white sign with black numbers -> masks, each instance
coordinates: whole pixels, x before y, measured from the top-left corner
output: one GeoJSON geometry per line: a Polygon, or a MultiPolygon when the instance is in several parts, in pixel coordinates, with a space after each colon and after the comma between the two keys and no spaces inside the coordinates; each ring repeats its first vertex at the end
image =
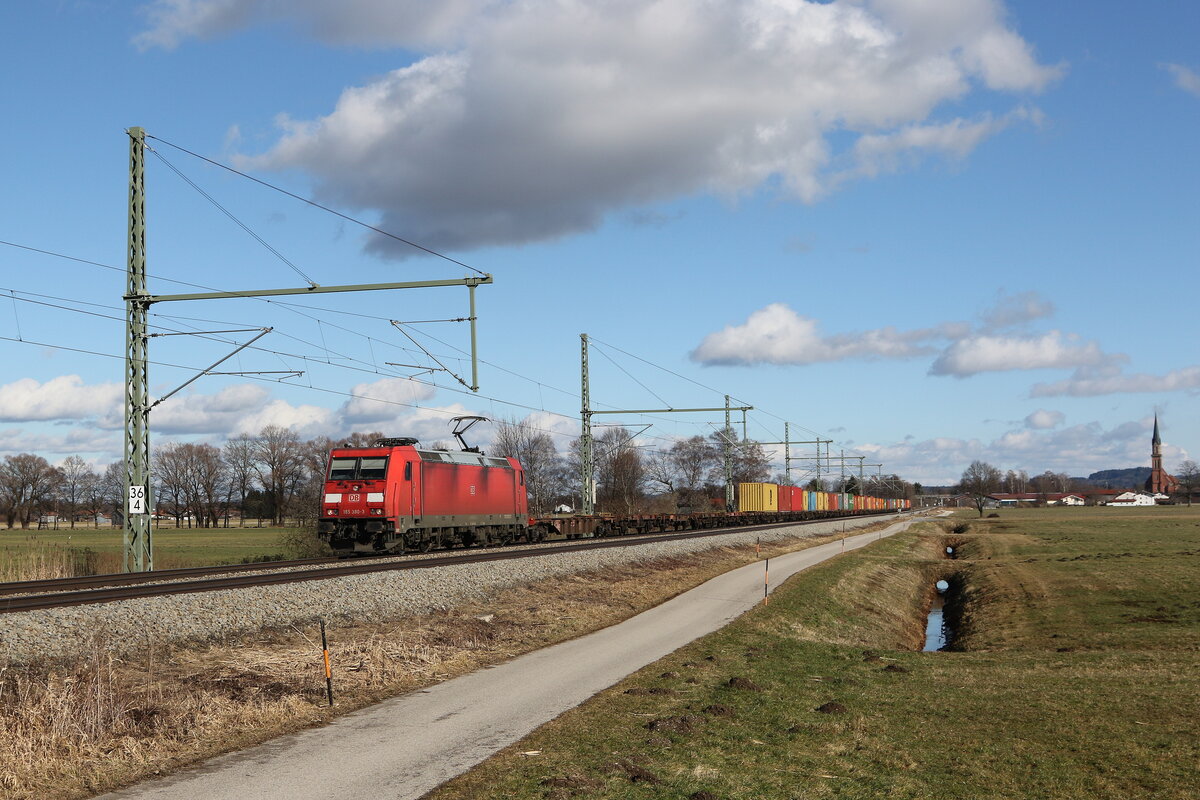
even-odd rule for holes
{"type": "Polygon", "coordinates": [[[128,489],[128,513],[131,515],[141,515],[147,513],[146,490],[146,486],[130,486],[128,489]]]}

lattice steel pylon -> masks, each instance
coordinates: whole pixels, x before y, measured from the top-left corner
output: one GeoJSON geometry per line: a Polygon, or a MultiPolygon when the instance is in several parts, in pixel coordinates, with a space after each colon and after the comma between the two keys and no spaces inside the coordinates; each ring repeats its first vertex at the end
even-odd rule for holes
{"type": "MultiPolygon", "coordinates": [[[[141,127],[131,127],[127,132],[130,138],[130,161],[128,278],[126,295],[126,370],[125,427],[126,501],[124,519],[124,570],[129,571],[153,570],[151,521],[152,501],[149,462],[149,412],[157,404],[201,376],[213,373],[212,368],[251,344],[246,343],[154,403],[149,402],[148,378],[147,315],[153,303],[205,300],[461,286],[468,288],[470,307],[472,381],[468,388],[478,391],[478,363],[476,343],[475,287],[494,283],[491,274],[479,272],[479,276],[456,279],[325,286],[313,283],[306,287],[188,293],[169,295],[152,295],[148,293],[146,270],[145,176],[144,161],[146,133],[141,127]]],[[[272,329],[262,327],[264,334],[272,329]]]]}
{"type": "Polygon", "coordinates": [[[129,128],[130,145],[129,217],[128,228],[126,309],[125,418],[125,482],[126,494],[123,545],[125,571],[153,570],[152,537],[148,483],[149,431],[147,422],[148,378],[146,323],[148,305],[146,287],[146,239],[144,165],[144,130],[139,127],[129,128]]]}

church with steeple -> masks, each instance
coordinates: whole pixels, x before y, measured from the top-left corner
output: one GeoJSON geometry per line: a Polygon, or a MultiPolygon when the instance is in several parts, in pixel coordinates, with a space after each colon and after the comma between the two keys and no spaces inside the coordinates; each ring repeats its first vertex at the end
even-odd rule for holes
{"type": "Polygon", "coordinates": [[[1163,469],[1162,463],[1161,444],[1157,414],[1155,414],[1154,428],[1152,440],[1151,467],[1151,474],[1144,486],[1145,490],[1152,493],[1170,495],[1178,490],[1178,481],[1163,469]]]}

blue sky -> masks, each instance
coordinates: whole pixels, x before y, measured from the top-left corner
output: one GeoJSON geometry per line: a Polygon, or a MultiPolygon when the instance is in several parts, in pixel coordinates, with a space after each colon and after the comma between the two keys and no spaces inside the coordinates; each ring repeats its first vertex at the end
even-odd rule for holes
{"type": "MultiPolygon", "coordinates": [[[[596,407],[719,406],[725,392],[754,407],[748,433],[758,439],[819,436],[915,481],[951,483],[974,457],[1008,468],[1079,473],[1146,463],[1152,413],[1160,411],[1169,469],[1199,448],[1197,324],[1190,282],[1199,248],[1200,10],[1182,3],[1068,5],[984,0],[871,0],[827,2],[452,2],[172,0],[7,4],[0,13],[5,178],[0,200],[0,240],[115,266],[115,271],[0,245],[0,455],[32,450],[56,462],[75,452],[101,465],[120,457],[121,363],[122,343],[128,126],[240,169],[495,275],[495,285],[479,288],[481,391],[477,396],[406,379],[414,371],[386,365],[424,359],[389,322],[465,316],[465,289],[309,297],[290,307],[248,300],[159,305],[164,331],[274,326],[273,332],[224,368],[251,371],[303,369],[302,378],[206,376],[152,413],[153,441],[210,441],[280,423],[310,435],[377,429],[443,440],[453,412],[522,418],[528,413],[564,447],[577,430],[580,332],[600,342],[591,360],[596,407]]],[[[319,284],[461,278],[463,267],[370,238],[365,231],[152,141],[157,151],[319,284]]],[[[153,156],[148,159],[150,291],[184,291],[169,278],[227,290],[303,285],[303,279],[236,227],[153,156]]],[[[153,394],[166,393],[235,345],[176,335],[151,340],[153,394]]],[[[647,417],[646,447],[668,447],[673,437],[712,432],[721,414],[647,417]]],[[[413,333],[460,374],[465,327],[434,322],[413,333]]],[[[452,388],[455,380],[441,372],[421,379],[452,388]]]]}

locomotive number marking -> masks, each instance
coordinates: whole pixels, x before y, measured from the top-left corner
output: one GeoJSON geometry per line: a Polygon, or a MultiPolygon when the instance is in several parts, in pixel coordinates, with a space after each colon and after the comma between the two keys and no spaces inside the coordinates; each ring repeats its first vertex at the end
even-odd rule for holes
{"type": "Polygon", "coordinates": [[[476,486],[471,484],[470,489],[470,495],[473,496],[476,494],[476,486]]]}
{"type": "Polygon", "coordinates": [[[362,496],[358,494],[348,494],[348,502],[355,503],[360,502],[362,496]]]}

